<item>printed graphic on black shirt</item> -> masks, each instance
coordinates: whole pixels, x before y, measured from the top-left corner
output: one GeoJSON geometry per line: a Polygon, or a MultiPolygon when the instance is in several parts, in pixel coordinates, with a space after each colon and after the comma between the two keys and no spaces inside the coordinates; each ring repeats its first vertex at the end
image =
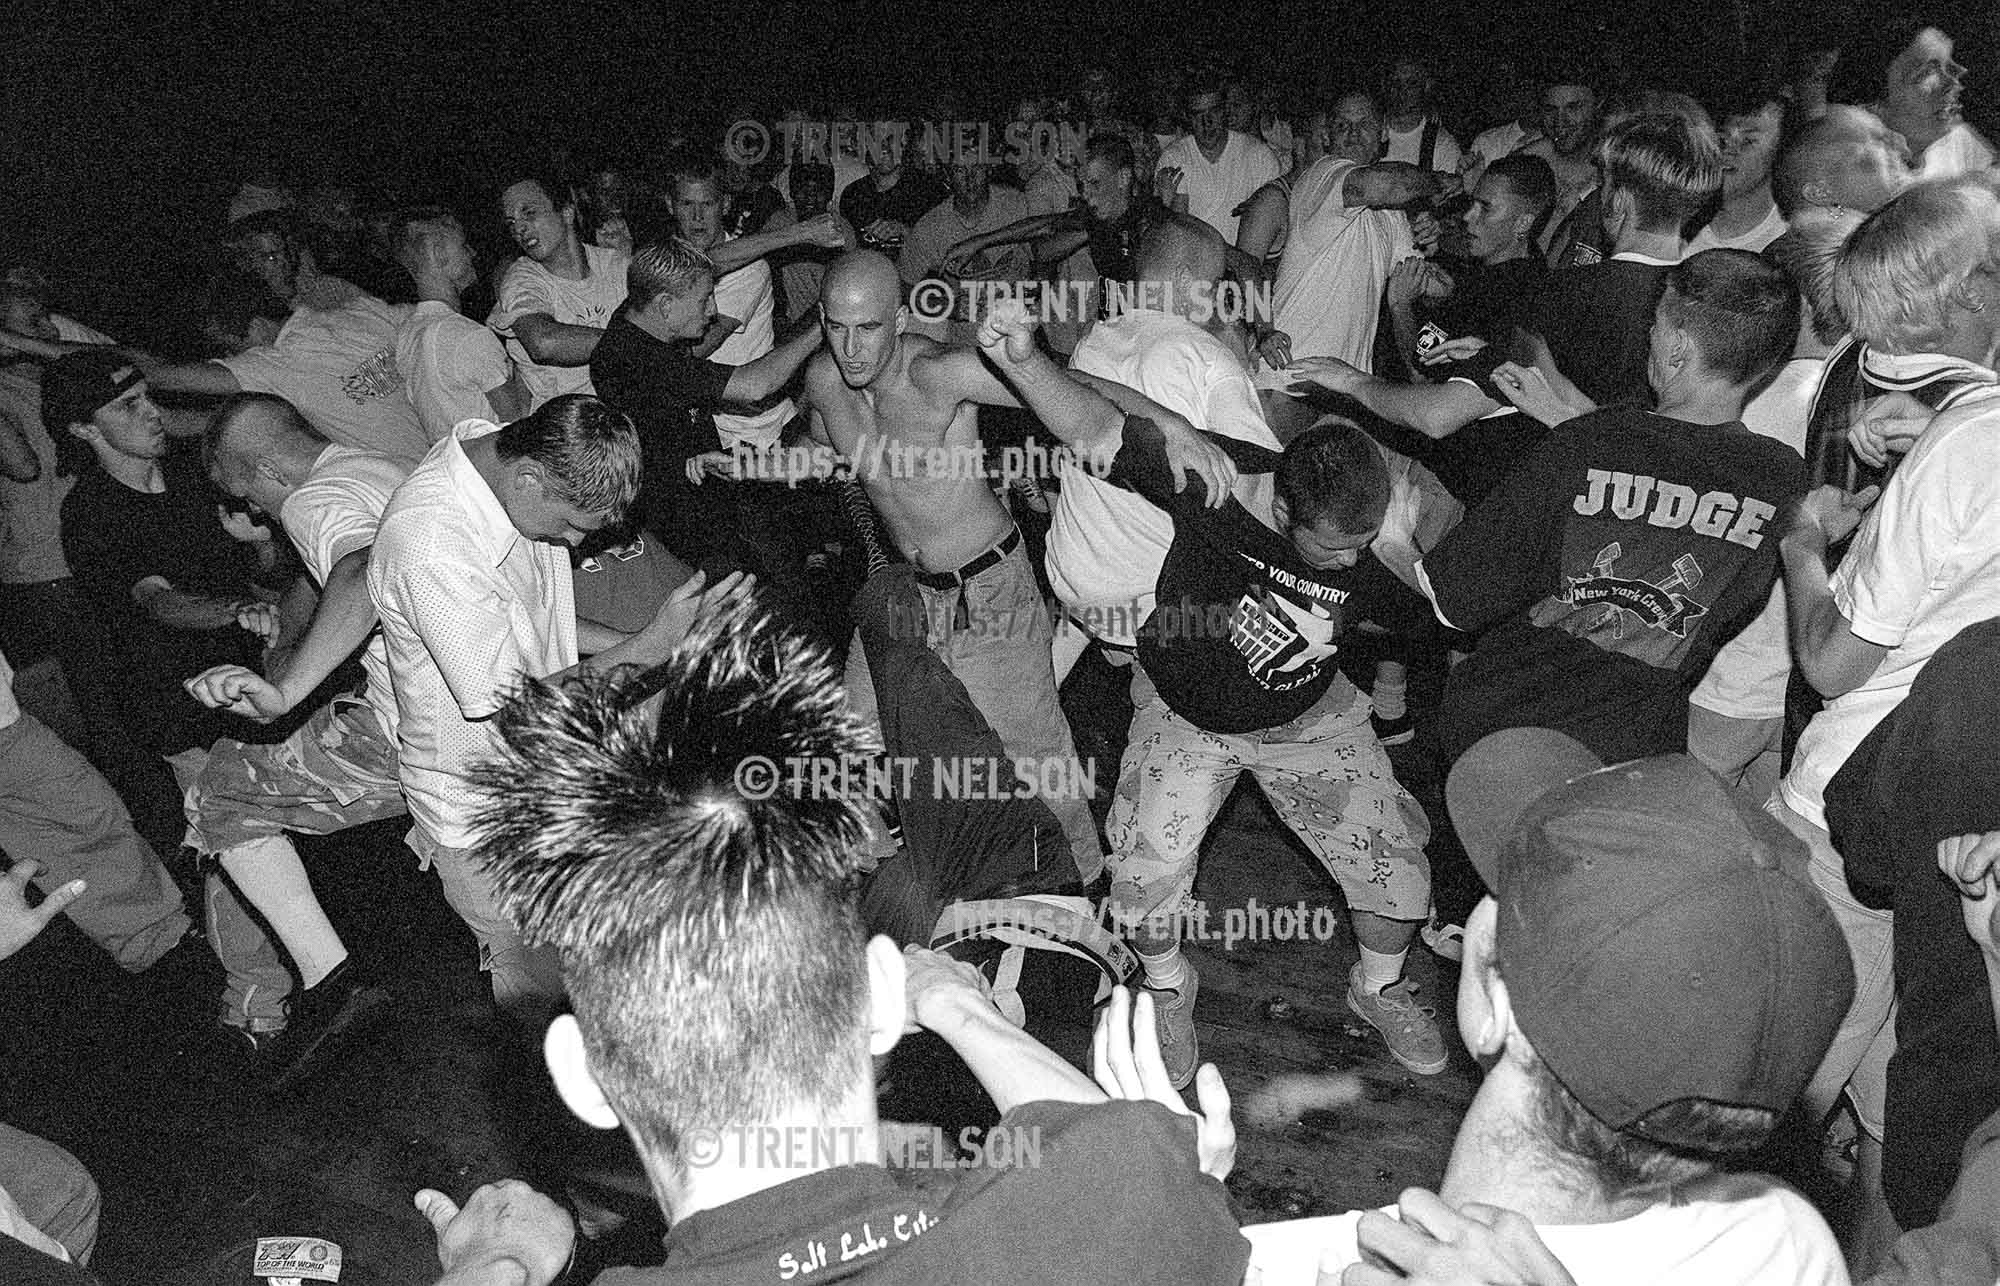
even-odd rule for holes
{"type": "Polygon", "coordinates": [[[1252,679],[1268,691],[1288,691],[1314,679],[1337,650],[1333,640],[1341,624],[1334,608],[1346,598],[1346,592],[1305,580],[1247,554],[1239,554],[1267,582],[1259,593],[1244,592],[1230,619],[1230,640],[1245,659],[1252,679]]]}
{"type": "Polygon", "coordinates": [[[1534,606],[1529,617],[1536,626],[1558,628],[1601,648],[1662,669],[1676,669],[1686,659],[1717,596],[1763,542],[1776,506],[1718,489],[1700,493],[1687,486],[1621,471],[1590,469],[1572,508],[1587,521],[1569,524],[1564,537],[1562,588],[1534,606]]]}

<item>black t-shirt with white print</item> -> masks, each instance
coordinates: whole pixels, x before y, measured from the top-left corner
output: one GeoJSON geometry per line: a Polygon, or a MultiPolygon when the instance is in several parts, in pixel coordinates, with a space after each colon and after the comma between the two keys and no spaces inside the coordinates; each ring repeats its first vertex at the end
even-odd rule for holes
{"type": "MultiPolygon", "coordinates": [[[[1233,498],[1217,510],[1204,507],[1205,487],[1196,479],[1178,493],[1157,425],[1137,418],[1126,420],[1123,442],[1106,479],[1143,497],[1172,516],[1175,533],[1156,583],[1156,607],[1137,632],[1138,658],[1171,710],[1209,732],[1236,734],[1283,726],[1318,703],[1337,674],[1337,641],[1351,622],[1397,610],[1389,573],[1367,552],[1352,570],[1318,570],[1308,566],[1289,539],[1270,529],[1233,498]]],[[[1275,452],[1210,433],[1244,473],[1271,473],[1281,457],[1275,452]]]]}
{"type": "Polygon", "coordinates": [[[1687,697],[1721,646],[1762,609],[1777,574],[1781,515],[1803,490],[1803,462],[1788,447],[1741,427],[1698,425],[1619,407],[1588,414],[1557,428],[1420,564],[1443,620],[1480,638],[1476,652],[1451,673],[1440,715],[1438,734],[1449,761],[1491,732],[1518,726],[1550,727],[1576,738],[1608,762],[1685,750],[1687,697]]]}

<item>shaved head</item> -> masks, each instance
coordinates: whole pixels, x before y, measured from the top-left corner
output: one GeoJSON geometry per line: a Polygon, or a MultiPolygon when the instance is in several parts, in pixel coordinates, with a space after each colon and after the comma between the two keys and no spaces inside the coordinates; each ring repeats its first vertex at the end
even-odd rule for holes
{"type": "Polygon", "coordinates": [[[1914,180],[1903,141],[1870,112],[1853,106],[1831,105],[1824,116],[1804,129],[1776,160],[1772,176],[1773,198],[1787,220],[1810,207],[1839,207],[1866,213],[1879,209],[1914,180]]]}
{"type": "Polygon", "coordinates": [[[872,385],[894,363],[908,315],[903,306],[902,283],[894,265],[885,255],[869,250],[852,250],[837,257],[828,269],[821,291],[821,319],[826,342],[843,381],[853,389],[872,385]]]}
{"type": "Polygon", "coordinates": [[[272,395],[259,393],[243,393],[230,398],[215,413],[208,428],[208,446],[213,453],[234,452],[262,453],[284,446],[296,446],[323,449],[328,443],[290,402],[272,395]]]}
{"type": "Polygon", "coordinates": [[[901,280],[895,265],[887,256],[872,250],[856,249],[840,255],[829,267],[822,285],[822,299],[829,302],[837,297],[873,312],[882,312],[891,315],[901,306],[902,296],[901,280]]]}
{"type": "Polygon", "coordinates": [[[1222,279],[1226,266],[1227,246],[1219,232],[1205,222],[1184,214],[1175,214],[1159,221],[1142,241],[1135,262],[1137,275],[1141,281],[1176,281],[1183,275],[1193,281],[1213,283],[1222,279]]]}

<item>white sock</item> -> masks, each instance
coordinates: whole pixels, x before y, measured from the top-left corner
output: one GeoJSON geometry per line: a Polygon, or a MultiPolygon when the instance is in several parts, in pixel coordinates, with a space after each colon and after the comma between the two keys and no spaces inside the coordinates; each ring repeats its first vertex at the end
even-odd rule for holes
{"type": "Polygon", "coordinates": [[[310,989],[347,959],[347,950],[319,904],[295,848],[287,838],[281,835],[252,840],[220,854],[220,862],[243,898],[262,915],[300,971],[302,988],[310,989]]]}
{"type": "Polygon", "coordinates": [[[1178,947],[1173,947],[1159,955],[1138,953],[1145,975],[1145,982],[1148,987],[1161,990],[1177,990],[1186,982],[1188,970],[1185,960],[1178,947]]]}
{"type": "Polygon", "coordinates": [[[1398,981],[1402,976],[1407,950],[1390,953],[1375,952],[1364,946],[1359,946],[1361,972],[1360,987],[1365,994],[1375,994],[1398,981]]]}
{"type": "Polygon", "coordinates": [[[1393,679],[1377,675],[1371,694],[1374,706],[1374,712],[1387,722],[1402,718],[1406,714],[1407,679],[1399,676],[1393,679]]]}

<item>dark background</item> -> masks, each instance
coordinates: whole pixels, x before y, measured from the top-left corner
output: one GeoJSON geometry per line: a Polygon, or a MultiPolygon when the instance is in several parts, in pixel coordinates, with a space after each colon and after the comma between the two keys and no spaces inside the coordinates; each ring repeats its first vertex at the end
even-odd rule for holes
{"type": "MultiPolygon", "coordinates": [[[[709,130],[752,104],[765,114],[802,96],[863,111],[992,113],[1023,91],[1068,91],[1084,65],[1105,63],[1136,98],[1161,67],[1217,55],[1236,61],[1256,80],[1312,92],[1370,77],[1388,50],[1411,45],[1434,57],[1463,101],[1500,58],[1556,67],[1623,65],[1664,86],[1699,90],[1748,66],[1779,66],[1794,47],[1836,42],[1856,15],[1853,0],[1386,0],[1366,5],[1274,0],[922,3],[481,3],[474,0],[358,0],[242,6],[17,2],[0,7],[0,158],[9,181],[0,224],[0,261],[37,263],[57,278],[64,305],[120,333],[143,336],[192,277],[235,184],[262,159],[299,187],[317,180],[380,185],[396,195],[439,199],[489,219],[495,168],[505,159],[561,153],[649,167],[679,130],[709,130]]],[[[1929,11],[1959,41],[1972,117],[1987,113],[1997,7],[1956,0],[1929,11]]]]}

